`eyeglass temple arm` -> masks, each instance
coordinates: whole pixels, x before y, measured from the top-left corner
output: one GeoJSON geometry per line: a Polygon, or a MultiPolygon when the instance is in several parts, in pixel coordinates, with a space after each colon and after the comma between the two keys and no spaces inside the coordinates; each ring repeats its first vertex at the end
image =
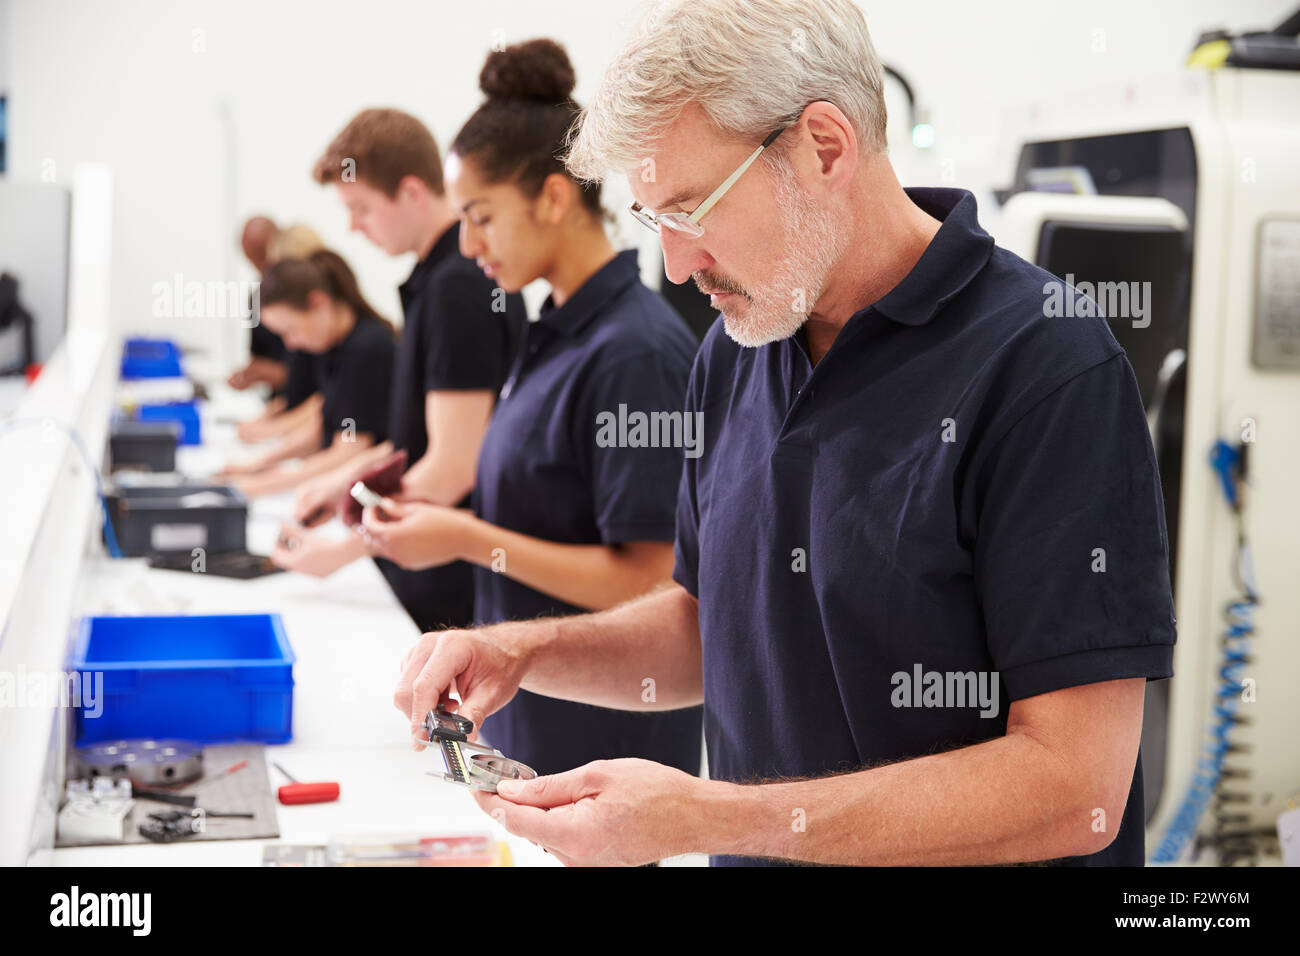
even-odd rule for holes
{"type": "Polygon", "coordinates": [[[740,177],[768,146],[769,147],[784,130],[784,127],[772,132],[729,177],[702,202],[699,207],[686,218],[690,221],[696,223],[719,201],[722,196],[740,177]]]}

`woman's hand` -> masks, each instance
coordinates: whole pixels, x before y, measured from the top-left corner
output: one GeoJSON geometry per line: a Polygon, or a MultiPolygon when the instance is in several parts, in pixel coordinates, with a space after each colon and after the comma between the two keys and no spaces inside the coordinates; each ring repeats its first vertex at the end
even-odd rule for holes
{"type": "Polygon", "coordinates": [[[357,557],[357,546],[347,538],[337,539],[318,532],[309,532],[290,523],[283,523],[270,557],[276,566],[322,578],[327,577],[357,557]]]}
{"type": "Polygon", "coordinates": [[[292,513],[294,520],[305,527],[315,527],[327,521],[338,513],[341,500],[351,486],[346,482],[341,482],[330,473],[326,473],[308,481],[300,487],[295,497],[292,513]]]}
{"type": "Polygon", "coordinates": [[[468,539],[476,519],[471,512],[427,503],[400,502],[385,496],[381,504],[364,510],[361,529],[369,553],[386,558],[409,570],[422,569],[442,565],[461,559],[468,549],[468,539]]]}

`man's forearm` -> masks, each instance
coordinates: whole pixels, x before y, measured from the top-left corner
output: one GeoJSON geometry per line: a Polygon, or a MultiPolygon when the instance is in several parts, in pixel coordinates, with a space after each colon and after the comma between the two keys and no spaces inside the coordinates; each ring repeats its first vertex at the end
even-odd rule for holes
{"type": "Polygon", "coordinates": [[[474,460],[464,462],[449,452],[444,452],[432,445],[429,450],[403,475],[403,490],[434,503],[446,506],[455,506],[474,488],[474,460]]]}
{"type": "Polygon", "coordinates": [[[319,419],[323,402],[318,394],[314,394],[291,409],[278,411],[272,415],[262,416],[269,421],[259,421],[264,427],[267,437],[276,437],[290,433],[304,424],[319,419]]]}
{"type": "Polygon", "coordinates": [[[672,710],[702,703],[701,653],[696,601],[675,583],[598,614],[540,620],[510,627],[524,627],[519,643],[527,655],[528,669],[520,686],[539,694],[611,708],[636,711],[672,710]]]}
{"type": "Polygon", "coordinates": [[[343,493],[350,491],[352,485],[366,473],[391,455],[394,449],[391,441],[385,441],[366,448],[360,453],[345,460],[328,471],[325,478],[343,488],[343,493]]]}
{"type": "Polygon", "coordinates": [[[1124,806],[1109,804],[1100,787],[1094,794],[1051,751],[1026,734],[1014,733],[959,750],[926,756],[850,774],[785,783],[742,785],[713,781],[701,782],[694,851],[845,865],[983,865],[1045,860],[1097,852],[1109,842],[1123,817],[1124,806]],[[1108,832],[1095,830],[1097,820],[1109,821],[1108,832]]]}
{"type": "Polygon", "coordinates": [[[282,441],[257,459],[258,470],[264,470],[280,463],[305,456],[319,448],[321,432],[318,420],[309,420],[301,423],[284,436],[282,441]]]}

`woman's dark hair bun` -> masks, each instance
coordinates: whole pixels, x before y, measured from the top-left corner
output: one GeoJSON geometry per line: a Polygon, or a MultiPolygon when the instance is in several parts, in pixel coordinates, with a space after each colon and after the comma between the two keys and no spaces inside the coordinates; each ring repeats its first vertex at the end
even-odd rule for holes
{"type": "Polygon", "coordinates": [[[480,89],[489,97],[525,99],[554,104],[568,102],[575,87],[576,77],[572,65],[563,47],[551,39],[538,38],[489,53],[479,78],[480,89]]]}

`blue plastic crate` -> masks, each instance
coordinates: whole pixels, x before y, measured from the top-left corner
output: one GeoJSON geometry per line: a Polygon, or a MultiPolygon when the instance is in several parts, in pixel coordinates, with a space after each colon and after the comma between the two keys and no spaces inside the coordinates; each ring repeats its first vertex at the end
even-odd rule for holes
{"type": "Polygon", "coordinates": [[[182,431],[179,444],[188,445],[197,445],[201,443],[201,428],[200,419],[196,403],[191,401],[159,404],[144,404],[136,408],[134,418],[142,422],[175,422],[181,425],[182,431]]]}
{"type": "Polygon", "coordinates": [[[182,375],[180,360],[180,349],[173,341],[165,339],[129,338],[124,343],[120,374],[123,379],[178,377],[182,375]]]}
{"type": "Polygon", "coordinates": [[[103,673],[102,691],[97,700],[83,700],[75,712],[77,746],[125,738],[176,738],[205,743],[256,741],[278,744],[292,739],[293,653],[278,614],[196,616],[94,616],[83,619],[73,655],[72,667],[81,675],[81,686],[93,693],[92,674],[103,673]]]}

